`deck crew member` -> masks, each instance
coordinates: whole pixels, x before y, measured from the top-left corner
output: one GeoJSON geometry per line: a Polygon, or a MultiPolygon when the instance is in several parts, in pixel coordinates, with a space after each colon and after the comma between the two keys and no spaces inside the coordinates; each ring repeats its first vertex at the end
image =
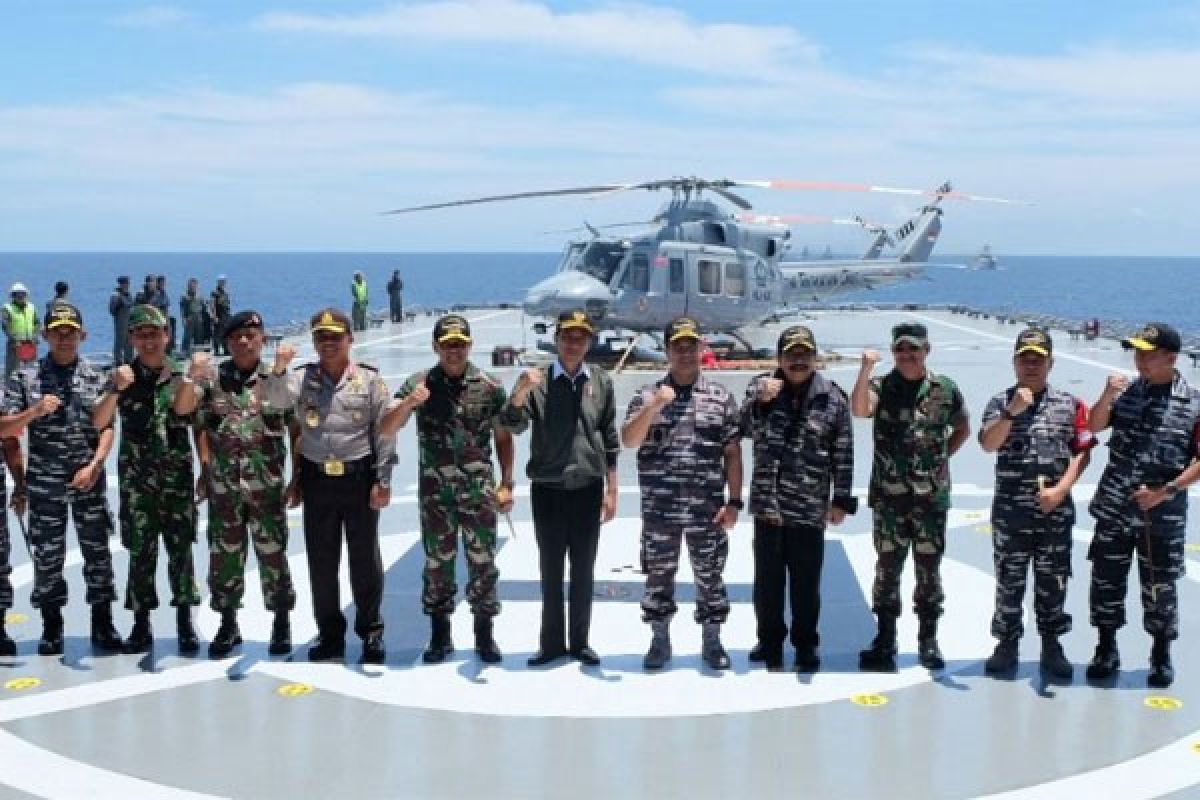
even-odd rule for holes
{"type": "Polygon", "coordinates": [[[748,385],[741,412],[743,432],[752,438],[754,459],[748,504],[754,520],[754,603],[759,641],[750,654],[751,661],[762,661],[769,670],[783,667],[783,642],[789,631],[784,621],[784,589],[788,584],[792,614],[791,636],[797,670],[808,673],[818,669],[820,589],[826,523],[841,524],[846,514],[857,511],[857,500],[853,496],[853,441],[849,403],[842,389],[817,371],[817,344],[810,328],[795,325],[782,331],[777,343],[778,369],[756,376],[748,385]]]}
{"type": "Polygon", "coordinates": [[[24,461],[19,438],[7,437],[0,441],[0,447],[3,451],[3,458],[0,462],[0,656],[12,656],[16,654],[16,645],[5,629],[5,618],[7,611],[13,607],[13,590],[11,582],[11,542],[8,515],[5,509],[8,504],[5,465],[13,476],[12,509],[19,518],[24,516],[28,502],[24,461]]]}
{"type": "Polygon", "coordinates": [[[367,314],[369,302],[368,287],[362,271],[355,271],[351,285],[352,297],[353,330],[358,331],[365,331],[367,327],[367,314]]]}
{"type": "Polygon", "coordinates": [[[62,607],[67,603],[68,589],[63,576],[68,509],[72,515],[83,558],[86,601],[91,607],[91,642],[98,648],[111,651],[121,649],[121,640],[112,623],[111,604],[117,597],[108,542],[113,527],[107,502],[104,464],[113,444],[112,426],[96,427],[92,414],[104,390],[105,377],[77,353],[86,335],[82,316],[73,305],[57,307],[43,334],[49,345],[49,353],[35,364],[18,370],[9,378],[0,419],[0,437],[14,436],[28,426],[29,458],[28,463],[29,539],[35,576],[30,603],[41,611],[44,628],[37,652],[42,655],[61,655],[64,647],[62,607]]]}
{"type": "Polygon", "coordinates": [[[208,354],[199,350],[192,358],[188,376],[175,397],[175,411],[180,414],[195,413],[201,473],[196,495],[208,500],[209,587],[212,608],[221,615],[221,623],[209,647],[209,657],[222,658],[243,642],[236,617],[245,592],[245,567],[251,544],[256,554],[264,606],[275,615],[268,651],[275,656],[291,652],[290,614],[296,600],[287,558],[288,534],[285,503],[285,477],[287,470],[287,441],[294,412],[285,383],[273,382],[274,395],[267,394],[270,372],[284,373],[295,353],[292,345],[281,344],[271,368],[260,359],[265,336],[262,316],[253,310],[226,317],[226,327],[222,336],[233,356],[214,370],[208,354]]]}
{"type": "Polygon", "coordinates": [[[1030,327],[1017,335],[1013,360],[1017,383],[991,398],[984,412],[979,440],[984,452],[997,453],[995,488],[991,516],[997,596],[990,631],[998,641],[984,668],[991,674],[1006,674],[1017,667],[1019,640],[1023,634],[1022,613],[1028,573],[1032,562],[1034,577],[1034,606],[1038,631],[1042,640],[1040,667],[1049,677],[1069,681],[1074,672],[1058,639],[1071,630],[1072,619],[1065,609],[1067,586],[1071,573],[1071,548],[1075,511],[1070,489],[1087,466],[1095,439],[1088,426],[1088,408],[1080,399],[1047,383],[1053,364],[1053,341],[1047,331],[1030,327]]]}
{"type": "Polygon", "coordinates": [[[969,435],[969,416],[962,396],[953,379],[927,370],[926,359],[931,349],[925,325],[907,321],[892,328],[893,370],[879,379],[870,376],[881,355],[873,350],[863,351],[860,371],[850,399],[854,416],[873,419],[874,453],[868,500],[873,512],[873,541],[877,556],[872,605],[879,629],[870,647],[860,652],[860,669],[871,671],[895,671],[896,621],[901,614],[900,579],[910,548],[913,552],[915,577],[914,608],[919,620],[918,658],[928,670],[945,667],[936,636],[944,600],[939,566],[944,552],[951,483],[949,461],[969,435]]]}
{"type": "Polygon", "coordinates": [[[506,513],[512,508],[513,441],[511,432],[502,427],[501,417],[507,395],[500,380],[478,368],[469,359],[472,341],[469,321],[455,313],[439,318],[433,329],[433,347],[439,362],[431,369],[411,375],[396,394],[398,401],[389,414],[387,430],[395,432],[416,412],[420,478],[418,492],[423,545],[426,556],[423,578],[422,607],[431,620],[431,640],[422,657],[425,663],[440,663],[453,652],[450,618],[455,606],[458,539],[461,530],[468,568],[466,598],[474,618],[475,650],[484,663],[497,663],[503,658],[493,635],[493,619],[502,610],[497,591],[498,573],[496,562],[497,512],[506,513]],[[500,467],[500,485],[496,487],[492,462],[493,439],[500,467]]]}
{"type": "Polygon", "coordinates": [[[218,275],[216,283],[216,287],[210,294],[209,305],[213,326],[213,352],[217,355],[229,355],[228,343],[225,338],[226,333],[230,330],[228,326],[231,314],[231,298],[226,287],[226,279],[225,275],[218,275]]]}
{"type": "Polygon", "coordinates": [[[1154,322],[1121,343],[1133,351],[1138,378],[1131,383],[1123,374],[1111,374],[1093,410],[1089,425],[1095,433],[1111,427],[1109,459],[1089,508],[1097,526],[1088,554],[1092,567],[1089,599],[1091,623],[1098,629],[1099,643],[1086,675],[1090,681],[1111,679],[1120,666],[1115,632],[1125,624],[1126,589],[1133,553],[1137,552],[1144,628],[1153,638],[1147,682],[1150,687],[1165,688],[1175,679],[1169,644],[1179,636],[1179,619],[1176,585],[1185,572],[1184,549],[1188,488],[1200,478],[1200,390],[1191,386],[1175,368],[1182,338],[1173,327],[1154,322]]]}
{"type": "Polygon", "coordinates": [[[160,537],[167,556],[167,572],[176,619],[179,651],[193,653],[200,647],[189,609],[202,603],[194,573],[192,546],[196,539],[196,510],[193,494],[193,458],[190,437],[191,417],[175,413],[173,399],[185,377],[183,364],[167,355],[169,322],[159,309],[150,305],[137,306],[130,312],[129,325],[135,355],[133,363],[115,368],[112,377],[113,392],[108,392],[94,413],[98,427],[110,424],[115,412],[120,411],[121,437],[118,459],[121,541],[129,552],[129,571],[125,606],[134,612],[134,626],[124,645],[127,653],[149,652],[154,642],[150,613],[159,606],[156,575],[160,537]]]}
{"type": "Polygon", "coordinates": [[[379,512],[391,502],[391,477],[395,462],[395,437],[384,432],[383,421],[389,399],[386,384],[375,368],[351,361],[352,324],[342,311],[326,307],[311,318],[310,327],[318,361],[301,367],[288,378],[282,373],[294,351],[281,346],[266,390],[273,397],[276,382],[287,381],[301,433],[292,473],[299,475],[289,502],[302,502],[306,545],[318,639],[308,651],[309,661],[331,661],[344,659],[346,623],[342,610],[339,589],[339,568],[344,534],[356,614],[353,631],[363,640],[361,663],[379,664],[385,661],[384,623],[381,613],[384,577],[379,542],[379,512]]]}
{"type": "Polygon", "coordinates": [[[23,283],[13,283],[10,292],[10,302],[6,303],[0,311],[0,316],[7,339],[5,370],[6,380],[19,367],[36,361],[36,343],[42,324],[34,304],[29,301],[28,290],[23,283]]]}
{"type": "Polygon", "coordinates": [[[113,317],[114,333],[113,366],[117,366],[131,362],[133,358],[132,346],[130,342],[128,326],[129,313],[134,305],[133,297],[129,289],[130,280],[128,276],[120,276],[117,281],[117,285],[110,297],[109,304],[109,313],[113,317]]]}
{"type": "Polygon", "coordinates": [[[403,281],[398,270],[394,270],[391,278],[386,286],[388,292],[389,298],[390,321],[393,323],[403,323],[403,281]]]}
{"type": "Polygon", "coordinates": [[[701,334],[696,321],[682,316],[667,325],[664,333],[669,367],[665,378],[643,387],[630,399],[620,437],[625,447],[636,448],[642,509],[641,560],[647,578],[642,604],[643,618],[652,628],[652,640],[642,664],[646,670],[662,669],[671,657],[669,626],[677,607],[673,597],[682,541],[686,540],[697,589],[695,621],[702,625],[702,658],[711,669],[727,669],[731,662],[720,640],[720,628],[729,614],[729,601],[722,575],[728,553],[728,529],[733,527],[743,505],[740,418],[737,402],[727,388],[704,377],[700,367],[701,334]]]}
{"type": "Polygon", "coordinates": [[[568,654],[590,667],[599,664],[599,657],[589,643],[594,567],[601,524],[612,520],[617,506],[617,459],[620,446],[615,424],[615,397],[611,379],[604,370],[591,368],[583,361],[595,337],[595,328],[586,311],[579,309],[560,314],[554,336],[559,357],[548,369],[532,368],[522,373],[505,410],[505,424],[519,434],[533,423],[527,474],[531,482],[531,503],[538,548],[543,607],[538,651],[528,660],[530,666],[544,666],[568,654]],[[563,594],[564,557],[570,560],[569,625],[564,625],[563,594]]]}

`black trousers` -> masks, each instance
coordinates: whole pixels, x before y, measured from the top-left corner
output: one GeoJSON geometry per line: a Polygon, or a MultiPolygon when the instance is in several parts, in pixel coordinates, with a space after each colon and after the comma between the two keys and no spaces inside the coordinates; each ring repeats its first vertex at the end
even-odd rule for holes
{"type": "Polygon", "coordinates": [[[818,626],[821,600],[820,587],[824,553],[824,526],[811,527],[807,526],[773,525],[755,518],[754,525],[754,573],[753,596],[759,641],[769,647],[781,647],[788,632],[784,619],[784,591],[787,584],[792,613],[791,642],[796,648],[817,647],[819,643],[818,626]]]}
{"type": "Polygon", "coordinates": [[[571,650],[578,650],[588,645],[593,593],[593,574],[598,542],[603,491],[603,481],[578,489],[562,489],[549,484],[534,482],[531,488],[532,511],[538,547],[543,604],[540,638],[540,648],[547,652],[561,652],[566,650],[567,637],[564,630],[564,557],[570,559],[569,621],[569,641],[571,650]]]}
{"type": "Polygon", "coordinates": [[[361,637],[383,630],[381,607],[383,591],[383,571],[378,532],[379,512],[371,509],[369,504],[370,490],[374,482],[374,470],[370,469],[340,477],[325,476],[317,464],[301,458],[300,483],[303,499],[303,520],[315,618],[321,638],[336,641],[344,639],[346,628],[339,591],[339,573],[344,529],[353,599],[356,607],[355,632],[361,637]]]}

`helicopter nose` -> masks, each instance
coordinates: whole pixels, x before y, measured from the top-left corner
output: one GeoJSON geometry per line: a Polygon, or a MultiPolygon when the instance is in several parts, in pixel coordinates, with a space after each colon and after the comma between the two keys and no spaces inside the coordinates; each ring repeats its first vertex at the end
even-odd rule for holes
{"type": "Polygon", "coordinates": [[[529,289],[523,303],[524,312],[531,316],[556,317],[561,313],[581,308],[585,309],[595,319],[601,319],[607,311],[611,296],[607,286],[581,276],[572,276],[572,280],[564,280],[559,276],[540,282],[529,289]]]}

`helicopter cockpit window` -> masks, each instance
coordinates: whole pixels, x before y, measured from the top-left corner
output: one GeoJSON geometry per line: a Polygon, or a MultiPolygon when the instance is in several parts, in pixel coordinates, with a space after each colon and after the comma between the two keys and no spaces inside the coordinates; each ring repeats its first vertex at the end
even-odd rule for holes
{"type": "Polygon", "coordinates": [[[606,284],[610,283],[624,255],[625,249],[618,243],[594,241],[589,244],[577,268],[606,284]]]}
{"type": "Polygon", "coordinates": [[[746,288],[745,271],[745,265],[740,262],[727,262],[725,265],[725,291],[728,296],[735,297],[744,297],[746,288]]]}
{"type": "Polygon", "coordinates": [[[717,295],[721,293],[721,266],[720,262],[704,260],[698,260],[697,265],[698,291],[700,294],[717,295]]]}
{"type": "Polygon", "coordinates": [[[636,291],[647,292],[649,288],[649,266],[648,257],[644,254],[634,254],[622,280],[622,286],[636,291]]]}

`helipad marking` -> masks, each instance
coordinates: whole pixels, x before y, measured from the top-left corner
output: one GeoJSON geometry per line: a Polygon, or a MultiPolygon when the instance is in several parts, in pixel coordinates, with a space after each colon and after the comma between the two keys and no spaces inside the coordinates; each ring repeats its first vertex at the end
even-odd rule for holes
{"type": "Polygon", "coordinates": [[[1184,705],[1182,701],[1176,698],[1165,696],[1150,696],[1144,699],[1144,705],[1149,708],[1162,711],[1176,711],[1181,709],[1184,705]]]}
{"type": "Polygon", "coordinates": [[[314,688],[311,684],[301,683],[289,683],[277,688],[276,693],[283,697],[291,698],[305,696],[313,693],[314,688]]]}
{"type": "Polygon", "coordinates": [[[852,703],[861,707],[871,708],[884,706],[889,703],[889,699],[886,695],[871,693],[854,694],[850,699],[852,703]]]}
{"type": "Polygon", "coordinates": [[[28,617],[25,613],[9,611],[5,615],[4,621],[6,625],[17,625],[22,624],[28,621],[28,617]]]}
{"type": "Polygon", "coordinates": [[[36,677],[21,677],[8,680],[4,684],[4,688],[11,691],[23,691],[35,688],[41,685],[42,681],[36,677]]]}

